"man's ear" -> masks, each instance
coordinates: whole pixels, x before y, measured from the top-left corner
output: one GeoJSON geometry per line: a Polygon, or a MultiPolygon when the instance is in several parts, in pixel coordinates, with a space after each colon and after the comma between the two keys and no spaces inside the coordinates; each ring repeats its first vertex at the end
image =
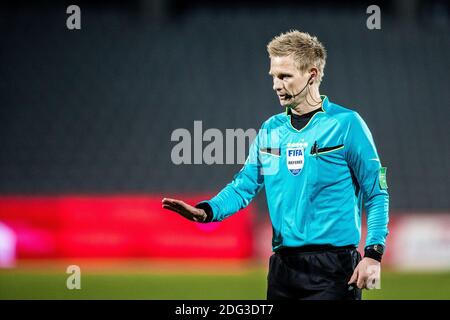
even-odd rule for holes
{"type": "Polygon", "coordinates": [[[309,72],[310,72],[310,76],[309,85],[312,85],[316,79],[318,74],[318,69],[314,67],[312,68],[311,68],[309,72]]]}

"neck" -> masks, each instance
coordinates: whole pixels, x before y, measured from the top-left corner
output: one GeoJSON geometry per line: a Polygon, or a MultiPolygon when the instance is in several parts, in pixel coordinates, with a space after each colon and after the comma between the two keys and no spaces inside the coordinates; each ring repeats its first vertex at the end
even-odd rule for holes
{"type": "Polygon", "coordinates": [[[311,111],[315,110],[321,106],[321,98],[318,87],[314,85],[313,85],[308,88],[308,90],[305,95],[302,99],[298,105],[291,109],[293,114],[302,115],[311,112],[311,111]]]}

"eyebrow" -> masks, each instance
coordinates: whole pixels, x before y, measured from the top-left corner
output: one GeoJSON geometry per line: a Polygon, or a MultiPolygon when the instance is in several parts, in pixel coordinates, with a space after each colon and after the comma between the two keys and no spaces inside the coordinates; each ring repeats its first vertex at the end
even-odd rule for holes
{"type": "MultiPolygon", "coordinates": [[[[281,72],[277,75],[286,76],[293,76],[293,74],[291,73],[285,72],[281,72]]],[[[273,73],[269,71],[268,73],[270,76],[274,76],[274,75],[273,73]]]]}

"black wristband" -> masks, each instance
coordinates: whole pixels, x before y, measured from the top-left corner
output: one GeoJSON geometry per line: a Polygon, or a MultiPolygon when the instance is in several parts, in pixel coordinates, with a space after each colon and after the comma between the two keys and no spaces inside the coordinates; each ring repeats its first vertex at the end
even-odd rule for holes
{"type": "Polygon", "coordinates": [[[213,217],[212,210],[211,206],[206,202],[201,202],[195,206],[196,208],[203,209],[205,212],[207,216],[205,220],[201,222],[206,223],[211,222],[213,217]]]}
{"type": "Polygon", "coordinates": [[[381,262],[384,251],[384,247],[381,245],[370,245],[372,246],[367,246],[364,251],[364,257],[372,258],[373,259],[379,261],[377,262],[381,262]]]}

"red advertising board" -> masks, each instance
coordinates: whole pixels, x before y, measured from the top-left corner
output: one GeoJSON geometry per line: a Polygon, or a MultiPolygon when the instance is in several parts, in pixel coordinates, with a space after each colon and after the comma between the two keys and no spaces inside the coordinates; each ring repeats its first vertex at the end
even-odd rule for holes
{"type": "MultiPolygon", "coordinates": [[[[61,258],[65,257],[106,258],[128,257],[187,258],[249,258],[252,254],[254,208],[250,206],[221,223],[204,224],[191,222],[170,211],[161,208],[161,197],[152,195],[132,196],[66,196],[44,197],[0,197],[0,222],[15,233],[17,240],[17,258],[61,258]]],[[[206,195],[184,196],[180,197],[188,203],[193,204],[210,197],[206,195]]]]}

